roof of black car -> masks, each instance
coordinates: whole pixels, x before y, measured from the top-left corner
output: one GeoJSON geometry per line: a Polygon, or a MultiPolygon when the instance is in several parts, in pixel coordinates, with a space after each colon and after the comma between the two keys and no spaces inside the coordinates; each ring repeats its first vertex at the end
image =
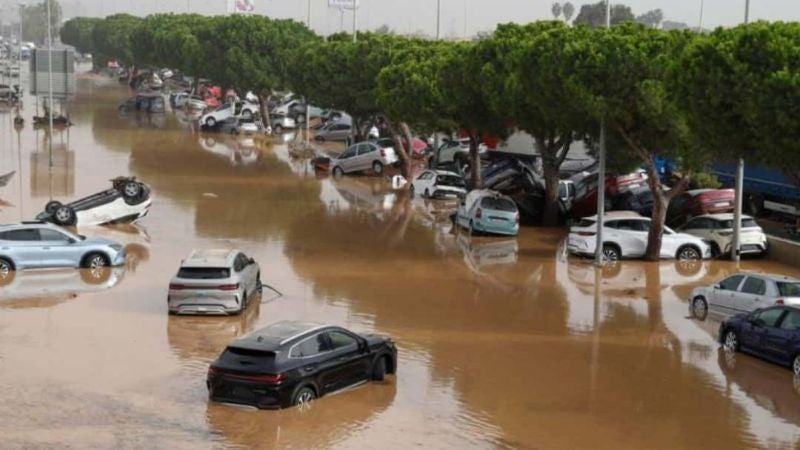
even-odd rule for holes
{"type": "Polygon", "coordinates": [[[325,325],[313,322],[295,321],[281,321],[252,332],[234,341],[231,346],[235,347],[275,351],[288,342],[296,338],[304,335],[314,330],[327,327],[325,325]]]}

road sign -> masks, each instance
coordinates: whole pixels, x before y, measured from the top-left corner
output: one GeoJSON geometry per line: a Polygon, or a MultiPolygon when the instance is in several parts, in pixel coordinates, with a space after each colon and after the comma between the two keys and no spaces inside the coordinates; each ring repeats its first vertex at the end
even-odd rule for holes
{"type": "MultiPolygon", "coordinates": [[[[52,60],[53,66],[52,75],[53,97],[59,99],[65,99],[76,94],[74,62],[74,52],[70,50],[52,50],[52,60]]],[[[34,49],[30,62],[30,74],[29,87],[31,94],[36,96],[45,95],[49,95],[49,80],[48,67],[49,61],[48,50],[34,49]]]]}
{"type": "Polygon", "coordinates": [[[359,6],[359,0],[328,0],[328,4],[330,8],[349,9],[357,9],[359,6]]]}

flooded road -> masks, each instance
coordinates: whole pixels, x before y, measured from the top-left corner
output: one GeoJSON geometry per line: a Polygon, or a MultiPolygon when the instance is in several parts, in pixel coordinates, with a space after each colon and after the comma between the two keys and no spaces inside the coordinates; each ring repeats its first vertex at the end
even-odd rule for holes
{"type": "MultiPolygon", "coordinates": [[[[70,109],[75,127],[55,135],[52,169],[43,130],[13,130],[11,113],[0,109],[0,172],[17,171],[7,186],[0,188],[0,223],[33,218],[50,199],[66,200],[108,188],[110,177],[132,174],[152,186],[155,196],[152,213],[136,226],[79,229],[82,234],[107,236],[124,243],[133,257],[126,266],[102,273],[63,271],[24,272],[0,286],[0,447],[165,448],[359,449],[363,448],[508,449],[670,449],[795,448],[800,442],[800,391],[789,370],[746,356],[721,354],[715,341],[717,322],[689,320],[686,299],[691,289],[741,269],[800,275],[800,271],[767,261],[709,262],[694,264],[626,262],[597,272],[588,261],[565,257],[562,230],[524,228],[516,239],[473,238],[450,230],[447,205],[403,197],[377,178],[353,177],[338,181],[316,177],[305,160],[292,159],[287,144],[262,145],[247,139],[192,133],[190,119],[169,112],[161,117],[119,116],[115,107],[128,96],[125,87],[94,77],[79,81],[80,94],[70,109]],[[260,411],[207,402],[206,367],[232,339],[258,327],[283,319],[323,320],[359,331],[392,334],[399,347],[398,375],[383,384],[370,384],[318,401],[311,410],[260,411]],[[192,248],[237,247],[249,252],[262,266],[262,279],[285,295],[279,297],[267,292],[241,316],[227,318],[167,316],[166,298],[169,279],[192,248]]],[[[30,123],[33,101],[27,100],[25,118],[30,123]]]]}

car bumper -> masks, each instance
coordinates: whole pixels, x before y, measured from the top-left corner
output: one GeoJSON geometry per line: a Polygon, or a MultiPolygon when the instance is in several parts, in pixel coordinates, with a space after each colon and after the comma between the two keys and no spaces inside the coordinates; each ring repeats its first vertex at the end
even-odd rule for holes
{"type": "Polygon", "coordinates": [[[228,380],[224,375],[217,375],[207,377],[207,386],[209,393],[209,398],[213,401],[251,406],[261,409],[275,410],[291,406],[291,396],[295,386],[267,386],[262,384],[228,380]]]}
{"type": "Polygon", "coordinates": [[[222,295],[210,295],[206,296],[195,294],[180,293],[177,291],[170,291],[168,299],[168,308],[171,313],[186,315],[229,315],[239,313],[242,308],[238,294],[233,294],[228,296],[222,295]]]}
{"type": "Polygon", "coordinates": [[[118,252],[115,255],[111,257],[111,263],[110,261],[111,266],[120,266],[125,264],[126,256],[125,252],[126,251],[122,250],[118,252]]]}
{"type": "Polygon", "coordinates": [[[593,240],[584,239],[574,236],[568,236],[567,249],[569,253],[578,255],[583,256],[592,256],[595,254],[596,242],[593,240]]]}
{"type": "Polygon", "coordinates": [[[512,236],[517,236],[519,229],[519,225],[513,222],[510,224],[502,223],[506,221],[498,223],[496,222],[478,221],[474,223],[475,230],[478,231],[492,234],[512,236]]]}
{"type": "Polygon", "coordinates": [[[465,192],[452,190],[438,189],[433,192],[432,197],[436,199],[452,199],[464,197],[466,194],[465,192]]]}

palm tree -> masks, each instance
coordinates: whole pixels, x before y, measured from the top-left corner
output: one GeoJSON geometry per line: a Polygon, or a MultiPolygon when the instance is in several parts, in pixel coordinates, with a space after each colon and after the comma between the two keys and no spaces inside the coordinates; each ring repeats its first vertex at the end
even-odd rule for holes
{"type": "Polygon", "coordinates": [[[552,6],[551,11],[555,19],[558,19],[561,14],[562,10],[561,6],[558,2],[554,2],[552,6]]]}

